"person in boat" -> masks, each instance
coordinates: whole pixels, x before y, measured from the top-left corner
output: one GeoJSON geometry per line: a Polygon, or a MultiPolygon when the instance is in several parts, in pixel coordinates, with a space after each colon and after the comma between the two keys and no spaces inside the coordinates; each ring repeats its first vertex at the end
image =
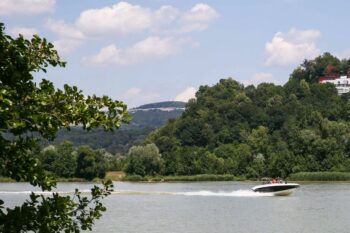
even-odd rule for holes
{"type": "Polygon", "coordinates": [[[279,177],[275,178],[272,178],[271,182],[269,182],[273,184],[280,183],[280,184],[283,183],[285,182],[279,177]]]}

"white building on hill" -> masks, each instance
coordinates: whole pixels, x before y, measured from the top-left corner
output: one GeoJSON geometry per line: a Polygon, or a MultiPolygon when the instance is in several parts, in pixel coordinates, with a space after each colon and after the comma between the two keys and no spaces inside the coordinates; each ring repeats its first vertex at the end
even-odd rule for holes
{"type": "Polygon", "coordinates": [[[319,83],[330,83],[334,84],[337,90],[339,95],[348,93],[350,90],[350,78],[347,76],[340,76],[336,77],[332,76],[325,76],[327,77],[322,77],[319,79],[319,83]]]}

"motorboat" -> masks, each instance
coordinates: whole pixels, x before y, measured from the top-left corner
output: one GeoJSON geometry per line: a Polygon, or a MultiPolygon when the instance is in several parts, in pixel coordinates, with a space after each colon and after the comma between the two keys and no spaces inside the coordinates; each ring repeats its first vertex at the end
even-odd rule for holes
{"type": "Polygon", "coordinates": [[[300,187],[300,185],[296,183],[288,183],[284,181],[280,180],[277,181],[273,180],[274,181],[267,182],[261,185],[256,186],[251,189],[255,192],[266,193],[270,193],[276,196],[283,196],[290,195],[296,188],[300,187]]]}

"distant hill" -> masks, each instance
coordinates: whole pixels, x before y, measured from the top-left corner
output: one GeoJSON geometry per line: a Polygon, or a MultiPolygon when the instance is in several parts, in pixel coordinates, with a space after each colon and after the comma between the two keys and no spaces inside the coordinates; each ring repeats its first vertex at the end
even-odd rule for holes
{"type": "Polygon", "coordinates": [[[156,109],[158,109],[166,111],[166,109],[170,108],[171,109],[175,109],[179,108],[180,109],[184,109],[186,104],[185,102],[175,101],[164,101],[166,102],[161,102],[148,104],[142,105],[136,108],[131,109],[131,111],[136,110],[156,109]]]}
{"type": "Polygon", "coordinates": [[[141,142],[151,131],[164,125],[169,119],[176,118],[184,112],[186,103],[175,101],[165,101],[167,102],[152,103],[140,106],[139,107],[130,109],[129,112],[132,117],[131,122],[127,125],[123,125],[121,128],[114,132],[106,132],[102,129],[95,129],[89,132],[84,131],[81,127],[72,127],[71,131],[61,130],[57,135],[54,144],[60,143],[64,140],[72,141],[77,146],[86,144],[96,149],[98,148],[102,148],[113,154],[122,153],[120,154],[125,154],[131,146],[141,142]]]}
{"type": "Polygon", "coordinates": [[[144,128],[157,128],[162,126],[166,123],[168,119],[175,118],[182,114],[184,112],[186,103],[182,102],[174,101],[168,101],[164,102],[154,103],[138,106],[140,107],[130,109],[129,111],[133,118],[129,126],[144,128]]]}

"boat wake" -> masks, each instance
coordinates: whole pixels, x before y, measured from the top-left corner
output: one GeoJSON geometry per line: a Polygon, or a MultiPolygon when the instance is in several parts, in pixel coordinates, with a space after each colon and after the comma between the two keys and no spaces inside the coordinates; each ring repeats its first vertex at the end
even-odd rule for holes
{"type": "MultiPolygon", "coordinates": [[[[216,192],[204,190],[199,191],[185,192],[174,192],[152,191],[145,191],[123,190],[117,190],[112,192],[112,194],[117,195],[171,195],[192,196],[215,197],[255,197],[274,196],[270,193],[264,193],[254,192],[251,190],[238,190],[230,192],[216,192]]],[[[0,195],[29,195],[33,192],[38,195],[51,195],[54,193],[65,195],[69,195],[74,194],[74,191],[60,191],[56,192],[38,191],[0,191],[0,195]]],[[[80,194],[90,194],[91,190],[80,190],[80,194]]]]}
{"type": "Polygon", "coordinates": [[[219,192],[205,191],[191,192],[187,192],[183,193],[183,195],[188,196],[207,196],[226,197],[254,197],[269,196],[273,196],[269,193],[260,193],[254,192],[251,190],[236,190],[238,191],[226,192],[219,192]]]}
{"type": "Polygon", "coordinates": [[[268,193],[260,193],[254,192],[251,190],[240,190],[229,192],[216,192],[204,190],[200,191],[184,192],[167,192],[147,191],[136,191],[121,190],[113,192],[113,194],[126,195],[175,195],[190,196],[194,196],[215,197],[258,197],[269,196],[273,196],[272,194],[268,193]]]}

